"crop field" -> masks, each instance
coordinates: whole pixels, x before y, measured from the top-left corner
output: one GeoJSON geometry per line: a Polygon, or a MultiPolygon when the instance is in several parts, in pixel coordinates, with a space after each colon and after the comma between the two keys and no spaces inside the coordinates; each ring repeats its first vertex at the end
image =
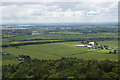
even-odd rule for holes
{"type": "Polygon", "coordinates": [[[73,57],[85,59],[95,59],[100,60],[109,59],[115,61],[119,60],[118,59],[118,54],[109,54],[109,50],[104,50],[90,49],[86,47],[76,47],[74,46],[79,45],[82,43],[78,41],[75,42],[68,42],[52,43],[42,44],[32,45],[28,45],[20,46],[16,48],[17,47],[13,47],[3,48],[3,52],[10,53],[10,54],[18,56],[19,55],[28,55],[32,58],[43,59],[48,59],[53,60],[58,59],[62,57],[73,57]]]}

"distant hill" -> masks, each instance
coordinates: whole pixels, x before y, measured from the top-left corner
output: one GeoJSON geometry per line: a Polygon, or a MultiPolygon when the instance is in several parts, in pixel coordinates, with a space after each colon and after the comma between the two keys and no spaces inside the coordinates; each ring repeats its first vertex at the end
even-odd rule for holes
{"type": "Polygon", "coordinates": [[[21,24],[17,23],[19,24],[16,23],[12,24],[14,23],[10,24],[3,24],[0,26],[18,26],[18,27],[22,26],[27,27],[34,26],[38,26],[51,27],[71,27],[84,26],[118,26],[118,23],[116,22],[100,22],[102,23],[94,22],[86,22],[88,23],[82,22],[72,22],[70,23],[31,23],[21,24]],[[28,25],[30,26],[27,26],[28,25]]]}

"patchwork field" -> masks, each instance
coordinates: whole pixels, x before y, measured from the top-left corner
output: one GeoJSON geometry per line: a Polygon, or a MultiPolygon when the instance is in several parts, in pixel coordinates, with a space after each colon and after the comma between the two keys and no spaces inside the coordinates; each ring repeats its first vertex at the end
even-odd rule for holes
{"type": "Polygon", "coordinates": [[[90,49],[86,47],[76,47],[74,46],[78,45],[82,43],[78,41],[79,42],[68,42],[52,43],[43,44],[31,45],[26,45],[17,47],[13,47],[3,48],[3,52],[10,53],[10,54],[18,56],[19,55],[28,55],[32,57],[32,58],[43,59],[48,59],[52,60],[59,59],[59,58],[67,56],[68,57],[73,57],[85,59],[96,59],[100,60],[109,59],[115,61],[119,60],[118,59],[118,54],[108,54],[109,52],[109,50],[104,50],[90,49]]]}

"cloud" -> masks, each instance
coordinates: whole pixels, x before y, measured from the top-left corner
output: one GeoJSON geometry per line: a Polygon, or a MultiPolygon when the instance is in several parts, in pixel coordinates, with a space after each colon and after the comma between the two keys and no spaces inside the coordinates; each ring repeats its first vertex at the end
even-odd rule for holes
{"type": "Polygon", "coordinates": [[[117,10],[117,3],[115,2],[100,2],[102,3],[96,2],[91,3],[89,2],[81,2],[65,3],[67,2],[62,3],[58,2],[60,3],[34,3],[30,2],[28,3],[24,2],[20,3],[14,2],[6,2],[8,3],[3,3],[0,7],[1,8],[0,13],[2,13],[2,20],[0,20],[4,23],[30,23],[49,22],[113,22],[117,21],[118,14],[117,10]]]}
{"type": "Polygon", "coordinates": [[[118,2],[120,0],[1,0],[1,2],[118,2]]]}

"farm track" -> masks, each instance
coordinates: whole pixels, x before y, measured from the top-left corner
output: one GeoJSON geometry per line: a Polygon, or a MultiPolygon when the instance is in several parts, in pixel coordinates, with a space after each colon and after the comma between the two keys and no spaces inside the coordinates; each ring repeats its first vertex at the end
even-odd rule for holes
{"type": "MultiPolygon", "coordinates": [[[[86,52],[88,51],[80,53],[71,54],[71,55],[75,55],[87,53],[91,52],[98,51],[99,50],[93,50],[95,51],[90,51],[86,52]]],[[[97,53],[99,52],[95,52],[97,53]]]]}

